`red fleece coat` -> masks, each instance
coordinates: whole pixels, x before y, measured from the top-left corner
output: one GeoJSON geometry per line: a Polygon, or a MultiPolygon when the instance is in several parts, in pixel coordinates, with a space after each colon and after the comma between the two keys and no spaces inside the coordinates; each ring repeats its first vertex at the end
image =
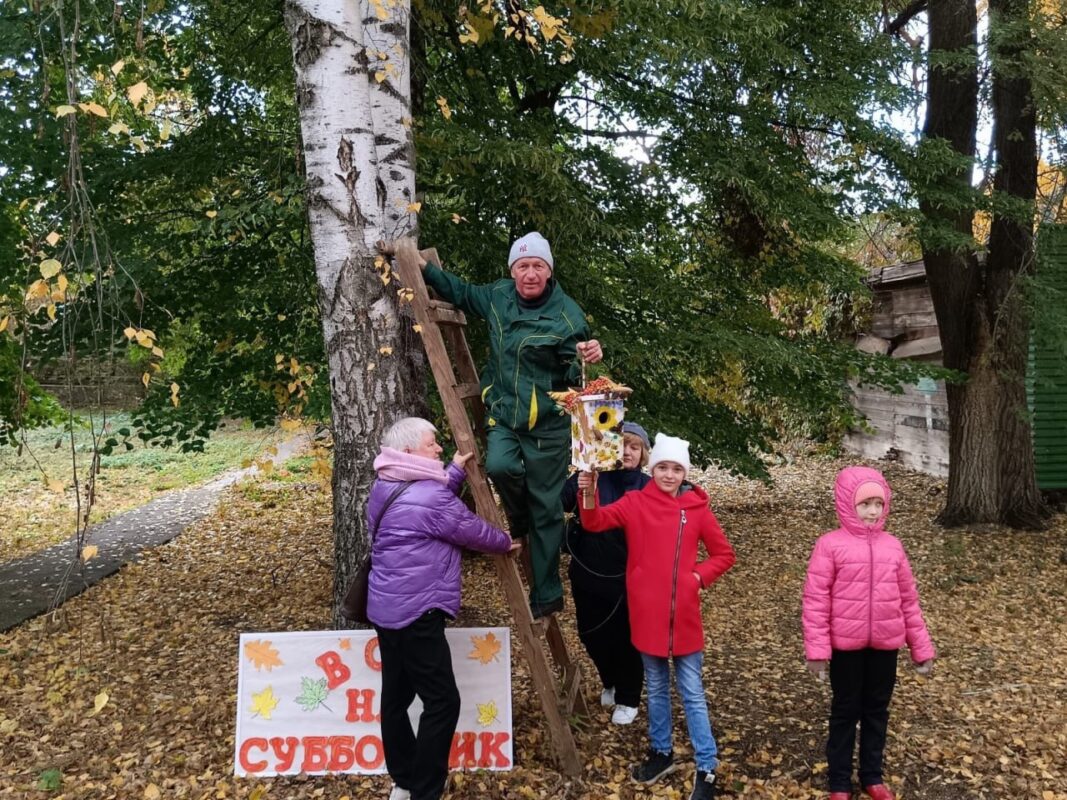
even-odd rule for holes
{"type": "Polygon", "coordinates": [[[626,584],[633,644],[641,653],[663,657],[692,654],[703,649],[704,642],[699,591],[716,580],[735,563],[735,554],[709,507],[707,494],[697,486],[674,497],[664,492],[651,482],[642,490],[629,492],[616,502],[605,506],[588,509],[579,504],[581,523],[585,531],[594,532],[622,528],[626,537],[628,553],[626,572],[626,584]],[[698,563],[698,541],[703,541],[709,557],[698,563]],[[699,582],[693,572],[701,576],[699,582]]]}

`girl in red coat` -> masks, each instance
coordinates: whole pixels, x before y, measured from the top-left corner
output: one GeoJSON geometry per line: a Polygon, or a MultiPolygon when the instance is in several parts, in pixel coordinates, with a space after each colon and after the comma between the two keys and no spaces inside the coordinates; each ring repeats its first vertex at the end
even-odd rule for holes
{"type": "Polygon", "coordinates": [[[835,483],[835,504],[841,527],[819,537],[810,559],[803,597],[803,630],[808,669],[824,679],[828,669],[833,692],[827,747],[830,800],[850,800],[852,763],[857,722],[860,728],[859,778],[865,794],[874,800],[893,800],[893,796],[882,780],[882,762],[889,714],[888,708],[896,680],[897,650],[906,643],[919,672],[926,675],[932,667],[935,651],[924,621],[909,561],[899,540],[884,530],[890,504],[890,490],[881,472],[865,467],[848,467],[840,472],[835,483]]]}
{"type": "MultiPolygon", "coordinates": [[[[630,491],[615,503],[590,509],[578,504],[582,527],[589,532],[623,528],[627,544],[626,585],[633,644],[642,656],[645,674],[651,744],[646,760],[632,769],[634,780],[648,784],[675,770],[671,738],[670,661],[674,661],[675,677],[695,755],[697,772],[690,800],[708,800],[715,797],[715,769],[718,765],[717,748],[710,723],[701,675],[704,643],[699,594],[732,566],[736,558],[709,506],[706,492],[685,482],[690,463],[687,441],[659,433],[649,458],[653,481],[639,491],[630,491]],[[704,542],[709,558],[698,562],[698,541],[704,542]]],[[[581,473],[578,487],[585,489],[594,485],[593,473],[581,473]]]]}

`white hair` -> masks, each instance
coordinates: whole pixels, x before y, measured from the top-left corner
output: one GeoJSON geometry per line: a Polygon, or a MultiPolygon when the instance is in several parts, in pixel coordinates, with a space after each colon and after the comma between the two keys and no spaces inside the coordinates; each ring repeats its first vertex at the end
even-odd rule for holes
{"type": "Polygon", "coordinates": [[[437,433],[437,429],[432,423],[425,419],[417,417],[405,417],[394,423],[387,429],[382,438],[381,445],[395,450],[416,449],[422,445],[422,440],[426,432],[437,433]]]}

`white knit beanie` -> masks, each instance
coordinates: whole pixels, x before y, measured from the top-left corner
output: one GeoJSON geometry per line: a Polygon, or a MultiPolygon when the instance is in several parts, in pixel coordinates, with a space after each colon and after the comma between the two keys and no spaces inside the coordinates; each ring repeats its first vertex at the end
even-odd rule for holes
{"type": "Polygon", "coordinates": [[[508,264],[509,268],[519,259],[530,257],[540,258],[548,264],[550,268],[555,268],[549,242],[538,232],[534,231],[527,234],[514,242],[510,250],[508,264]]]}
{"type": "Polygon", "coordinates": [[[657,432],[654,445],[651,451],[649,462],[650,469],[654,468],[657,463],[663,461],[675,462],[683,466],[687,473],[690,469],[689,442],[680,438],[667,435],[657,432]]]}

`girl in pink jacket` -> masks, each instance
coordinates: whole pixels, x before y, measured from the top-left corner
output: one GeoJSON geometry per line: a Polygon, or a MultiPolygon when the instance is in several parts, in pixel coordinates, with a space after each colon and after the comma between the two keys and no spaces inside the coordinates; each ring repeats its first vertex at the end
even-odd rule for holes
{"type": "Polygon", "coordinates": [[[884,530],[890,503],[890,489],[880,471],[864,467],[848,467],[840,472],[835,483],[835,505],[841,527],[819,537],[810,558],[803,596],[803,632],[808,669],[824,678],[828,669],[832,692],[827,753],[830,800],[848,800],[851,796],[852,757],[857,723],[860,727],[859,777],[864,792],[874,800],[894,800],[882,778],[882,765],[888,720],[888,708],[896,678],[897,650],[906,643],[919,673],[928,674],[936,654],[922,615],[911,566],[899,540],[884,530]]]}

